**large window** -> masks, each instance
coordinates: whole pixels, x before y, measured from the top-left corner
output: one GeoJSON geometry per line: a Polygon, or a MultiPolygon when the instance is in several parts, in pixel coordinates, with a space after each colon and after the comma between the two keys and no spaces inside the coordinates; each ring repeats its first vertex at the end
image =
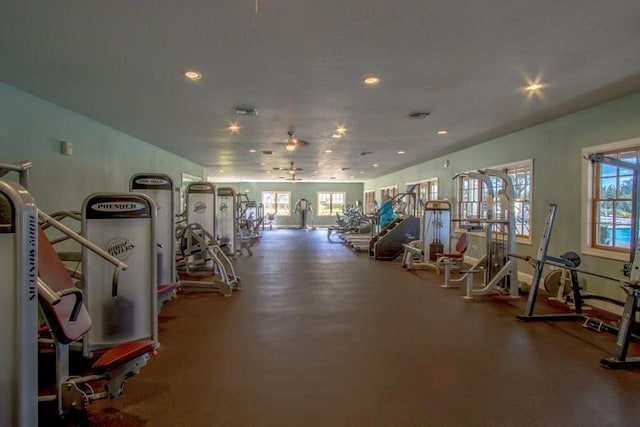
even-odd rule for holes
{"type": "Polygon", "coordinates": [[[346,192],[317,192],[317,209],[316,216],[328,216],[335,215],[335,213],[342,213],[345,204],[346,198],[346,192]]]}
{"type": "MultiPolygon", "coordinates": [[[[600,163],[593,163],[593,193],[591,209],[592,213],[591,247],[600,249],[628,253],[630,249],[631,235],[633,170],[600,163]]],[[[608,157],[616,158],[631,164],[637,164],[640,153],[640,147],[634,147],[602,153],[608,157]]]]}
{"type": "MultiPolygon", "coordinates": [[[[431,179],[415,183],[407,183],[407,190],[412,189],[413,194],[416,194],[416,198],[417,206],[416,215],[422,216],[424,205],[427,201],[438,200],[438,179],[436,178],[431,179]]],[[[413,211],[413,208],[411,207],[410,211],[413,211]]]]}
{"type": "MultiPolygon", "coordinates": [[[[531,221],[530,217],[532,194],[532,161],[489,168],[503,171],[511,177],[514,187],[514,198],[512,202],[514,206],[516,236],[528,240],[531,236],[531,221]]],[[[458,211],[461,219],[487,218],[487,201],[490,193],[485,184],[476,179],[464,175],[459,179],[458,198],[458,211]]],[[[494,195],[493,201],[495,218],[506,218],[506,212],[502,204],[501,190],[503,189],[503,181],[495,176],[491,178],[494,195]]],[[[498,231],[506,231],[505,226],[501,227],[493,227],[498,231]]]]}
{"type": "Polygon", "coordinates": [[[385,187],[380,190],[380,199],[382,203],[384,201],[386,197],[390,197],[392,198],[396,196],[398,188],[396,184],[395,186],[385,187]]]}
{"type": "Polygon", "coordinates": [[[262,191],[262,202],[265,214],[274,214],[277,216],[291,216],[291,192],[287,191],[262,191]]]}
{"type": "Polygon", "coordinates": [[[366,191],[364,194],[364,213],[366,214],[370,214],[374,212],[375,212],[375,190],[369,190],[371,191],[366,191]]]}

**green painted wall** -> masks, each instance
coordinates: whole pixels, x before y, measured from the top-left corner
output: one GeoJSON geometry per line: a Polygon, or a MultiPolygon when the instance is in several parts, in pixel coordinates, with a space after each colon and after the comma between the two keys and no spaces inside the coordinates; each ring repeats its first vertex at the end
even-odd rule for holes
{"type": "Polygon", "coordinates": [[[293,214],[296,201],[302,198],[309,200],[312,204],[314,209],[314,222],[316,226],[322,226],[335,225],[335,216],[317,216],[316,212],[317,198],[317,191],[346,192],[346,204],[352,204],[363,199],[363,183],[331,183],[275,182],[271,183],[265,182],[242,182],[238,183],[217,183],[218,186],[232,186],[239,193],[249,190],[247,194],[250,200],[261,201],[261,191],[290,191],[292,200],[292,216],[278,216],[274,225],[281,226],[296,226],[299,222],[298,214],[293,214]]]}
{"type": "MultiPolygon", "coordinates": [[[[553,202],[559,206],[550,246],[549,253],[557,255],[569,250],[580,252],[581,238],[581,188],[582,148],[640,137],[640,92],[548,122],[384,176],[365,182],[364,190],[376,189],[397,184],[402,191],[407,183],[435,177],[439,178],[439,193],[441,198],[448,198],[455,207],[456,199],[453,177],[456,173],[529,159],[534,159],[533,218],[532,245],[518,244],[518,252],[535,256],[548,205],[553,202]],[[445,160],[449,161],[449,167],[443,168],[445,160]]],[[[583,255],[581,268],[604,274],[620,277],[623,262],[583,255]]],[[[623,294],[615,283],[587,278],[587,288],[597,293],[622,298],[623,294]]],[[[522,271],[531,272],[530,268],[523,266],[522,271]]]]}
{"type": "Polygon", "coordinates": [[[170,174],[179,187],[182,172],[203,176],[203,167],[142,141],[0,82],[0,162],[13,163],[23,160],[33,161],[31,176],[31,191],[41,209],[48,212],[63,210],[79,210],[84,199],[90,194],[96,192],[127,192],[131,175],[140,172],[160,172],[170,174]],[[60,155],[60,143],[63,139],[73,144],[73,156],[60,155]]]}

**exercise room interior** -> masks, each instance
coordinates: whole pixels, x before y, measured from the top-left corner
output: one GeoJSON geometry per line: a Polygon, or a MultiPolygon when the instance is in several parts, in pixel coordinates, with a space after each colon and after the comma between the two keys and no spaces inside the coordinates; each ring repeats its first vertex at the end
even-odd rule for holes
{"type": "Polygon", "coordinates": [[[69,425],[112,426],[636,426],[640,421],[640,352],[637,308],[640,295],[640,25],[640,1],[540,1],[270,1],[262,0],[87,2],[5,0],[0,6],[0,269],[4,279],[1,293],[0,426],[69,425]]]}

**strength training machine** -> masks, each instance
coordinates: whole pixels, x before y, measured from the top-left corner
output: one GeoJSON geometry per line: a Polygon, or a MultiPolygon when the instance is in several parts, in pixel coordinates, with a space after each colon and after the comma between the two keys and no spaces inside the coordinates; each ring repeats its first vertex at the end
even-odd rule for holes
{"type": "Polygon", "coordinates": [[[517,261],[508,257],[506,253],[514,253],[516,248],[514,197],[514,188],[512,178],[503,171],[488,169],[454,175],[454,179],[464,176],[478,180],[481,185],[485,185],[487,192],[487,198],[486,202],[487,214],[486,218],[470,220],[452,220],[460,223],[459,227],[465,229],[469,232],[479,232],[484,231],[486,244],[485,254],[468,270],[459,270],[463,275],[457,279],[450,279],[450,270],[445,268],[444,289],[457,287],[456,283],[466,281],[466,292],[465,299],[470,300],[477,296],[486,295],[495,291],[502,294],[507,294],[513,298],[519,298],[519,290],[517,261]],[[473,274],[483,273],[483,281],[479,288],[475,286],[473,274]],[[494,198],[499,202],[495,203],[494,198]]]}

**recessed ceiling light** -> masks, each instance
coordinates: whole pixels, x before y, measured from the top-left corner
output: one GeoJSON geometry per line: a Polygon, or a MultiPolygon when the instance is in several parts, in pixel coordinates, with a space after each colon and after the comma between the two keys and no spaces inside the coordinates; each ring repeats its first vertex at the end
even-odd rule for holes
{"type": "Polygon", "coordinates": [[[397,153],[401,155],[406,153],[404,152],[406,151],[399,151],[397,153]]]}
{"type": "Polygon", "coordinates": [[[332,153],[332,150],[325,150],[325,153],[332,153]]]}
{"type": "Polygon", "coordinates": [[[189,79],[193,81],[201,80],[202,76],[199,72],[193,71],[186,71],[185,73],[184,71],[184,76],[189,79]]]}
{"type": "Polygon", "coordinates": [[[340,125],[336,130],[335,132],[340,135],[344,135],[346,133],[347,129],[342,125],[340,125]]]}
{"type": "Polygon", "coordinates": [[[250,153],[254,153],[257,151],[254,149],[250,149],[249,151],[250,153]]]}
{"type": "Polygon", "coordinates": [[[334,133],[332,134],[332,138],[337,139],[338,139],[342,138],[342,134],[334,133]]]}
{"type": "Polygon", "coordinates": [[[239,132],[240,128],[238,124],[236,123],[232,123],[228,128],[231,132],[231,133],[235,134],[239,132]]]}
{"type": "Polygon", "coordinates": [[[378,164],[373,164],[373,167],[377,167],[380,165],[378,164]]]}
{"type": "Polygon", "coordinates": [[[543,86],[542,84],[535,82],[534,82],[525,87],[525,90],[530,92],[534,92],[540,90],[543,86]]]}
{"type": "Polygon", "coordinates": [[[270,174],[273,172],[270,170],[268,170],[265,172],[270,174]]]}
{"type": "Polygon", "coordinates": [[[440,135],[444,135],[448,133],[448,131],[446,130],[439,130],[437,133],[440,135]]]}
{"type": "Polygon", "coordinates": [[[260,166],[264,166],[265,165],[264,161],[263,163],[260,163],[260,166]]]}
{"type": "Polygon", "coordinates": [[[219,173],[224,173],[224,170],[219,170],[219,173]]]}
{"type": "Polygon", "coordinates": [[[367,85],[377,85],[380,81],[380,79],[378,77],[374,76],[369,76],[365,78],[364,78],[363,82],[367,85]]]}

